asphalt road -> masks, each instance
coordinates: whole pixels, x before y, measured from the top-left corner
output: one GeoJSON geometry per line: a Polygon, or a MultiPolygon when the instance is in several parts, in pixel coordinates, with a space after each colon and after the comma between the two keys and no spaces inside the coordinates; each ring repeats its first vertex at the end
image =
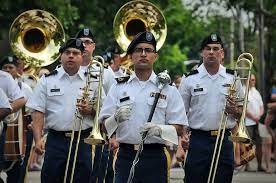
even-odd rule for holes
{"type": "MultiPolygon", "coordinates": [[[[233,183],[276,183],[276,172],[275,174],[276,168],[276,164],[274,163],[273,162],[273,167],[274,173],[270,174],[269,174],[262,172],[247,172],[241,171],[235,174],[233,179],[233,183]]],[[[184,173],[183,169],[179,168],[176,168],[171,170],[171,183],[183,183],[183,179],[184,173]]],[[[39,179],[40,173],[41,172],[37,171],[35,172],[29,172],[28,176],[28,180],[27,183],[39,183],[40,181],[40,177],[39,179]]],[[[252,168],[255,169],[256,167],[256,162],[254,162],[252,168]]],[[[3,173],[2,172],[1,177],[5,178],[5,174],[3,173]]]]}

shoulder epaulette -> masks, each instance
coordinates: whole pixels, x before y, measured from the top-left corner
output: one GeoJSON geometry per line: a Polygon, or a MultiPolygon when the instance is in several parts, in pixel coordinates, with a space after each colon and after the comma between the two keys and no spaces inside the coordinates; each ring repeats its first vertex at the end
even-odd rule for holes
{"type": "Polygon", "coordinates": [[[122,76],[124,77],[119,77],[114,79],[116,80],[118,84],[127,82],[129,80],[130,76],[122,76]]]}
{"type": "Polygon", "coordinates": [[[234,75],[234,70],[230,69],[226,69],[226,73],[234,75]]]}
{"type": "Polygon", "coordinates": [[[186,77],[199,73],[197,69],[195,70],[193,70],[187,74],[186,73],[186,77]]]}
{"type": "Polygon", "coordinates": [[[45,75],[45,77],[49,77],[50,76],[55,75],[59,72],[56,70],[54,70],[48,74],[45,75]]]}
{"type": "Polygon", "coordinates": [[[106,63],[103,67],[106,69],[108,69],[109,65],[107,64],[106,63]]]}

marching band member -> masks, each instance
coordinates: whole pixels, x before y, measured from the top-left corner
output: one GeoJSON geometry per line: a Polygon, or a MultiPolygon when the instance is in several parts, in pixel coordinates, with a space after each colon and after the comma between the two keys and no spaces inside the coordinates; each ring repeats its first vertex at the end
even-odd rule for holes
{"type": "Polygon", "coordinates": [[[119,148],[115,165],[115,182],[119,183],[123,183],[127,181],[130,171],[137,150],[138,144],[142,141],[141,133],[147,132],[148,136],[143,147],[140,159],[136,167],[133,182],[158,182],[160,183],[169,181],[169,175],[168,171],[170,166],[167,158],[169,157],[165,147],[165,140],[171,141],[177,145],[177,132],[182,131],[183,125],[187,125],[187,119],[183,103],[180,95],[175,87],[167,85],[163,88],[161,95],[153,116],[151,124],[146,122],[149,115],[157,89],[156,83],[157,77],[153,70],[153,65],[158,57],[156,50],[156,40],[151,32],[142,32],[137,35],[130,44],[126,52],[130,57],[134,65],[135,73],[125,80],[118,79],[117,84],[112,87],[106,99],[103,104],[100,114],[100,120],[104,125],[107,132],[110,138],[116,131],[116,138],[119,143],[119,148]],[[169,137],[165,135],[170,133],[169,137]]]}
{"type": "MultiPolygon", "coordinates": [[[[9,113],[10,115],[10,113],[12,109],[10,105],[9,101],[6,95],[2,89],[0,87],[0,121],[2,121],[9,113]]],[[[2,122],[0,124],[0,134],[1,136],[2,132],[4,126],[2,122]]]]}
{"type": "MultiPolygon", "coordinates": [[[[46,76],[43,76],[34,91],[34,93],[27,103],[28,107],[34,110],[32,115],[33,121],[33,129],[35,144],[35,151],[39,154],[45,153],[44,161],[41,173],[41,183],[58,183],[63,182],[70,143],[74,119],[76,119],[75,132],[75,139],[73,142],[73,148],[75,150],[76,142],[76,138],[79,132],[80,134],[80,140],[78,152],[74,182],[88,182],[91,174],[92,168],[91,145],[84,143],[84,138],[88,137],[91,131],[92,123],[95,112],[92,106],[86,101],[77,104],[77,100],[81,97],[81,91],[80,89],[84,87],[86,83],[85,73],[80,69],[84,48],[83,42],[79,39],[71,38],[60,48],[61,58],[61,67],[53,71],[46,76]],[[42,135],[43,126],[48,130],[48,134],[45,149],[43,144],[42,135]],[[80,120],[73,115],[77,109],[84,118],[83,121],[82,130],[79,126],[80,120]]],[[[97,84],[93,81],[90,96],[97,89],[93,87],[97,84]]],[[[70,176],[73,158],[70,161],[68,177],[70,176]]],[[[73,149],[71,157],[74,157],[74,151],[73,149]]]]}
{"type": "MultiPolygon", "coordinates": [[[[26,168],[30,152],[33,139],[32,133],[31,129],[26,129],[27,131],[26,136],[27,138],[25,154],[23,159],[18,159],[15,163],[12,161],[6,161],[5,165],[8,170],[6,171],[7,177],[7,183],[12,182],[24,182],[25,172],[26,174],[26,168]]],[[[14,79],[22,92],[23,92],[24,98],[28,100],[28,99],[32,94],[32,90],[30,86],[23,82],[19,79],[20,74],[18,71],[20,65],[23,65],[21,61],[15,56],[9,56],[2,60],[1,65],[2,70],[9,73],[14,79]]],[[[27,125],[26,126],[30,124],[32,120],[23,120],[23,123],[27,123],[27,125]]],[[[27,108],[23,108],[23,115],[27,117],[26,109],[27,108]]],[[[23,127],[21,132],[25,133],[23,127]]],[[[25,124],[17,124],[20,125],[25,126],[25,124]]]]}
{"type": "MultiPolygon", "coordinates": [[[[81,29],[76,35],[76,38],[78,38],[82,40],[84,44],[83,61],[81,65],[81,71],[82,69],[85,73],[90,62],[93,58],[93,53],[96,47],[96,44],[94,40],[94,36],[91,30],[87,28],[83,28],[85,29],[81,29]]],[[[112,69],[109,67],[104,69],[103,86],[105,93],[107,94],[112,85],[115,83],[114,76],[112,69]]],[[[97,68],[94,69],[97,70],[97,68]]]]}
{"type": "MultiPolygon", "coordinates": [[[[92,32],[89,28],[85,28],[83,29],[82,29],[77,33],[75,37],[80,39],[82,40],[84,44],[83,61],[81,65],[81,71],[82,69],[85,73],[89,64],[93,58],[93,54],[96,47],[95,38],[92,32]]],[[[103,147],[102,145],[96,145],[94,149],[94,160],[93,169],[91,177],[91,182],[95,182],[97,181],[101,182],[104,178],[105,171],[106,170],[102,171],[103,167],[101,165],[101,159],[102,155],[103,147]]],[[[105,93],[108,93],[112,85],[115,83],[114,74],[111,68],[109,67],[104,67],[103,80],[103,88],[105,93]]],[[[99,70],[99,68],[94,67],[95,71],[99,70]]]]}
{"type": "MultiPolygon", "coordinates": [[[[203,40],[201,44],[201,55],[203,59],[203,63],[197,69],[190,72],[187,77],[183,77],[179,89],[183,99],[186,111],[188,111],[188,119],[191,130],[190,142],[185,167],[185,183],[207,182],[211,162],[214,150],[217,134],[222,113],[225,103],[226,102],[226,112],[230,115],[227,123],[225,135],[220,155],[220,160],[218,164],[215,182],[231,183],[234,169],[234,157],[233,144],[226,136],[230,136],[230,131],[236,124],[236,119],[241,115],[234,99],[228,97],[226,101],[226,96],[228,93],[228,89],[233,82],[233,72],[232,72],[221,65],[224,56],[223,43],[218,34],[211,34],[203,40]]],[[[237,83],[237,93],[239,97],[244,93],[240,82],[239,85],[237,83]]]]}
{"type": "Polygon", "coordinates": [[[121,54],[120,48],[116,46],[108,48],[106,52],[106,56],[107,56],[110,63],[110,67],[111,67],[114,73],[115,77],[115,78],[123,76],[124,71],[122,69],[120,66],[121,66],[122,58],[120,54],[121,54]]]}
{"type": "MultiPolygon", "coordinates": [[[[16,112],[25,105],[26,101],[26,100],[24,97],[22,92],[21,92],[19,87],[14,80],[11,75],[5,72],[0,70],[0,87],[6,95],[11,102],[10,105],[12,110],[11,110],[9,114],[16,112]]],[[[0,171],[2,171],[3,170],[5,161],[4,160],[4,152],[5,140],[7,125],[5,122],[4,124],[1,124],[4,126],[3,129],[0,139],[0,171]]],[[[2,120],[0,123],[3,123],[2,120]]],[[[0,180],[2,180],[1,177],[0,180]]]]}

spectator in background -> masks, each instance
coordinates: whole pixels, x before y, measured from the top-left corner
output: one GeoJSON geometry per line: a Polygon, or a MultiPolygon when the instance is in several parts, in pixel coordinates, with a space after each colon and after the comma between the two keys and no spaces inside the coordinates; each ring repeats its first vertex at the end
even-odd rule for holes
{"type": "MultiPolygon", "coordinates": [[[[256,82],[256,78],[254,74],[251,74],[251,76],[249,81],[249,85],[248,102],[245,123],[248,132],[250,137],[253,141],[253,143],[256,147],[256,155],[258,166],[257,170],[260,171],[264,171],[264,170],[261,165],[262,165],[262,150],[261,139],[259,133],[258,127],[259,121],[264,112],[264,110],[262,98],[260,94],[256,88],[255,89],[256,82]]],[[[253,171],[251,166],[252,166],[250,162],[247,162],[245,170],[248,171],[253,171]]]]}

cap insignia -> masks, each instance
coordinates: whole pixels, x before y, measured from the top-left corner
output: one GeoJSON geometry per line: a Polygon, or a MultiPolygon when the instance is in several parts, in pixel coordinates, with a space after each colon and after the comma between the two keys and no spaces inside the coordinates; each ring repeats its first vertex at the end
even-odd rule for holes
{"type": "Polygon", "coordinates": [[[81,46],[82,41],[80,39],[76,39],[76,46],[79,47],[81,46]]]}
{"type": "Polygon", "coordinates": [[[13,62],[13,57],[10,57],[9,55],[8,60],[9,62],[13,62]]]}
{"type": "Polygon", "coordinates": [[[89,29],[84,29],[83,31],[85,32],[83,34],[86,36],[90,35],[89,34],[89,29]]]}
{"type": "Polygon", "coordinates": [[[217,35],[215,34],[211,34],[211,40],[213,41],[217,41],[217,35]]]}
{"type": "Polygon", "coordinates": [[[152,41],[153,37],[151,33],[150,32],[146,32],[146,40],[148,41],[152,41]]]}

